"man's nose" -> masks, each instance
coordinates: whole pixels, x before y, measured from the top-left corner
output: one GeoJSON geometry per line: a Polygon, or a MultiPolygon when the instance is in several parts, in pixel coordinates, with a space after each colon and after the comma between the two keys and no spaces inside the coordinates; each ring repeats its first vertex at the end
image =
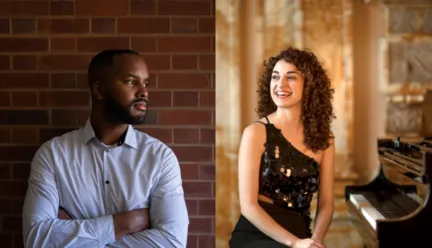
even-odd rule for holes
{"type": "Polygon", "coordinates": [[[139,98],[143,98],[147,99],[148,97],[148,91],[145,85],[146,84],[140,84],[140,86],[138,88],[136,96],[139,98]]]}

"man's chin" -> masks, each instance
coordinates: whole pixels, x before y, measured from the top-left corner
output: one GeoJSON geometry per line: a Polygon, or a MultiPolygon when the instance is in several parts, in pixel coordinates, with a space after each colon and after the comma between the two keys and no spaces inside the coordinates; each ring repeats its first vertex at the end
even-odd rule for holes
{"type": "Polygon", "coordinates": [[[141,114],[143,115],[135,116],[131,116],[129,123],[130,122],[129,124],[134,125],[139,125],[144,124],[145,120],[145,114],[141,114]]]}

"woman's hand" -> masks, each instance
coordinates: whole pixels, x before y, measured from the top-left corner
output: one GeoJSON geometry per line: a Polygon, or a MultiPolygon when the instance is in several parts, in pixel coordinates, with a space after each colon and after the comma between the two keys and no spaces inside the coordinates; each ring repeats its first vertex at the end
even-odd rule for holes
{"type": "Polygon", "coordinates": [[[317,241],[313,239],[309,238],[305,239],[300,239],[294,242],[292,248],[325,248],[324,245],[317,241]]]}

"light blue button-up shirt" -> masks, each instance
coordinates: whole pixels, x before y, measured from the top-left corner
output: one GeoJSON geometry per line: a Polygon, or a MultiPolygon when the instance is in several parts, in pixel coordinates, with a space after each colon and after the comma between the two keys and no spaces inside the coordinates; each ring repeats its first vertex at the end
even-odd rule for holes
{"type": "Polygon", "coordinates": [[[102,247],[186,247],[189,221],[184,195],[179,164],[175,155],[170,148],[158,140],[129,126],[123,143],[113,147],[107,147],[97,139],[89,120],[84,127],[54,138],[44,143],[37,151],[32,161],[28,187],[23,210],[23,237],[25,247],[87,247],[91,248],[102,247]],[[112,215],[119,212],[133,210],[140,208],[149,208],[151,228],[137,233],[127,235],[116,241],[112,215]],[[73,220],[62,220],[57,218],[60,205],[72,216],[73,220]]]}

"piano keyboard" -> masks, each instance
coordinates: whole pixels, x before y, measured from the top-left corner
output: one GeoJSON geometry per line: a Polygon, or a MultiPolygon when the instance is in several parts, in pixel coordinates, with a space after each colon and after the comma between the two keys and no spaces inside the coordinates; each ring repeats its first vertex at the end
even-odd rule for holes
{"type": "Polygon", "coordinates": [[[376,221],[380,219],[388,219],[399,218],[408,215],[416,210],[420,205],[419,203],[410,196],[398,194],[394,194],[384,195],[379,193],[371,192],[365,192],[361,194],[350,194],[350,201],[358,210],[363,216],[372,228],[376,231],[376,221]]]}

